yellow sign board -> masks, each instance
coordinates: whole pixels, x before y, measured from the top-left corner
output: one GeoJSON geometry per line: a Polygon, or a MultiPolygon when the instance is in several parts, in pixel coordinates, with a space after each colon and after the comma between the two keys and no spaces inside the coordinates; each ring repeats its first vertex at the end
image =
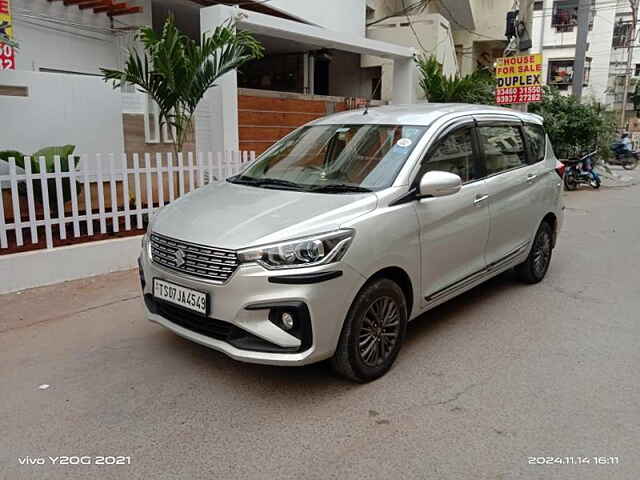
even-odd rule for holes
{"type": "Polygon", "coordinates": [[[530,54],[510,57],[501,57],[496,60],[496,103],[501,104],[527,103],[540,101],[542,97],[542,83],[541,79],[542,71],[542,54],[530,54]]]}
{"type": "MultiPolygon", "coordinates": [[[[10,39],[13,39],[13,30],[12,21],[10,0],[0,0],[0,33],[10,39]]],[[[5,70],[11,70],[15,69],[15,51],[13,47],[5,43],[0,42],[0,71],[5,70]]]]}

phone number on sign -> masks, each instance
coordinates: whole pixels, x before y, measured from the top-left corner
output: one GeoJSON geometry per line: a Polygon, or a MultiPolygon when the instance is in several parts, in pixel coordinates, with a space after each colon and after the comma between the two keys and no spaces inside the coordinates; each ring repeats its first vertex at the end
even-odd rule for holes
{"type": "Polygon", "coordinates": [[[523,103],[536,102],[541,101],[542,97],[541,87],[537,86],[531,87],[502,88],[496,89],[496,103],[501,104],[523,103]]]}

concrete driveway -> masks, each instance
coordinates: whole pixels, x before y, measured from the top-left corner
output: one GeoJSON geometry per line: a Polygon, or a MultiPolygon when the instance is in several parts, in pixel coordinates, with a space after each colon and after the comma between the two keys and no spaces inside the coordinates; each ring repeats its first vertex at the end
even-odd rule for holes
{"type": "Polygon", "coordinates": [[[566,221],[546,281],[534,286],[523,286],[507,273],[424,316],[410,326],[408,339],[393,370],[377,382],[358,386],[334,377],[325,364],[299,368],[279,368],[243,364],[178,337],[144,320],[136,271],[125,272],[0,297],[0,478],[203,479],[367,478],[372,479],[637,479],[640,467],[640,186],[576,191],[566,196],[566,221]],[[553,457],[565,463],[588,457],[590,464],[531,464],[553,457]],[[95,465],[96,461],[114,462],[109,456],[123,456],[126,465],[95,465]],[[597,464],[593,457],[617,457],[617,465],[597,464]],[[60,461],[92,462],[88,465],[59,465],[60,461]],[[60,457],[54,466],[48,457],[60,457]]]}

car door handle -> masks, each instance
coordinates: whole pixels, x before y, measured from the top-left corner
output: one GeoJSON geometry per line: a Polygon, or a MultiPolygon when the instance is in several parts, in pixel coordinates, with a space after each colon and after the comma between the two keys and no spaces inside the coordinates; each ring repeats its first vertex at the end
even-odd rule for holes
{"type": "Polygon", "coordinates": [[[535,174],[531,173],[527,175],[527,180],[526,178],[527,183],[531,183],[537,178],[537,174],[535,174]]]}
{"type": "Polygon", "coordinates": [[[476,195],[476,196],[474,200],[474,205],[477,205],[481,203],[489,198],[489,195],[485,194],[483,195],[476,195]]]}

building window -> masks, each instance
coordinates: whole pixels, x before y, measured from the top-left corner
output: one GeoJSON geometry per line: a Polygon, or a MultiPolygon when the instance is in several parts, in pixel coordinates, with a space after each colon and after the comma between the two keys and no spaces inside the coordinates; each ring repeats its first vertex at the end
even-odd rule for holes
{"type": "Polygon", "coordinates": [[[637,64],[636,63],[635,68],[634,76],[640,76],[640,64],[637,64]]]}
{"type": "Polygon", "coordinates": [[[542,11],[543,9],[544,2],[542,1],[535,1],[534,3],[533,10],[536,11],[542,11]]]}
{"type": "Polygon", "coordinates": [[[620,20],[615,24],[614,28],[612,46],[615,48],[622,48],[627,46],[628,41],[630,41],[632,34],[632,26],[631,22],[624,21],[620,20]]]}
{"type": "MultiPolygon", "coordinates": [[[[552,27],[555,27],[557,32],[571,32],[578,23],[578,5],[580,0],[559,0],[554,2],[553,6],[552,23],[552,27]]],[[[595,14],[595,0],[592,0],[591,4],[592,6],[589,17],[589,29],[592,29],[593,23],[593,18],[595,14]]]]}
{"type": "MultiPolygon", "coordinates": [[[[548,76],[547,83],[550,85],[555,86],[562,90],[566,90],[573,82],[574,68],[574,59],[568,60],[555,60],[549,61],[548,68],[548,76]]],[[[584,80],[584,86],[588,85],[588,82],[590,70],[591,59],[587,58],[585,63],[584,80]]]]}

